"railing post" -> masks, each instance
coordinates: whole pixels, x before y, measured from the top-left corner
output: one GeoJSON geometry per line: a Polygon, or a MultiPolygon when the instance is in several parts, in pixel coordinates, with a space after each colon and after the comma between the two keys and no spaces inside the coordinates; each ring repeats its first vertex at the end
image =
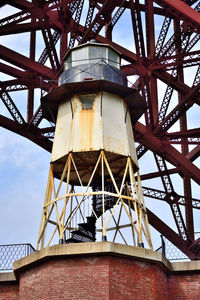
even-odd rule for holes
{"type": "Polygon", "coordinates": [[[165,243],[163,235],[160,235],[161,239],[162,250],[162,254],[166,257],[166,252],[165,243]]]}

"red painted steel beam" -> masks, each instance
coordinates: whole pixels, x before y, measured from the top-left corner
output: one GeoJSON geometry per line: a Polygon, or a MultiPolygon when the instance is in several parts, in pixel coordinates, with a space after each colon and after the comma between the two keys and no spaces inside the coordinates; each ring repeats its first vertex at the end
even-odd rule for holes
{"type": "Polygon", "coordinates": [[[45,21],[34,21],[36,22],[31,22],[29,23],[8,25],[1,27],[0,34],[0,36],[7,35],[12,35],[18,33],[23,33],[27,32],[40,30],[46,27],[46,25],[45,21]]]}
{"type": "Polygon", "coordinates": [[[151,179],[160,177],[161,175],[164,176],[168,173],[170,176],[170,174],[174,174],[178,173],[178,169],[176,168],[172,168],[174,169],[170,169],[166,171],[158,172],[153,172],[145,174],[141,174],[141,176],[140,176],[142,181],[149,180],[151,179]]]}
{"type": "Polygon", "coordinates": [[[1,93],[1,97],[2,101],[12,117],[17,124],[24,124],[25,122],[25,121],[22,115],[15,104],[13,100],[10,96],[10,94],[5,91],[1,93]]]}
{"type": "Polygon", "coordinates": [[[177,139],[182,137],[186,137],[184,138],[189,137],[187,138],[192,137],[200,137],[200,128],[194,128],[196,129],[191,129],[178,132],[174,132],[170,133],[166,132],[165,135],[169,137],[171,139],[177,139]]]}
{"type": "Polygon", "coordinates": [[[143,143],[145,145],[155,153],[157,153],[175,166],[181,172],[186,176],[188,176],[193,179],[193,180],[199,184],[200,184],[200,169],[198,168],[193,164],[185,157],[172,146],[167,142],[161,140],[155,136],[142,124],[138,122],[137,123],[135,127],[135,131],[142,137],[143,143]]]}
{"type": "Polygon", "coordinates": [[[70,22],[71,24],[72,25],[67,24],[63,24],[63,22],[60,18],[59,13],[55,10],[51,11],[45,10],[43,10],[38,7],[34,7],[31,11],[29,18],[32,18],[39,19],[39,21],[32,21],[28,23],[17,24],[11,22],[10,24],[1,26],[0,35],[5,35],[14,34],[18,33],[29,32],[33,30],[41,30],[42,28],[46,28],[47,25],[58,30],[64,30],[64,28],[68,28],[68,31],[72,30],[73,31],[74,20],[72,18],[70,22]]]}
{"type": "MultiPolygon", "coordinates": [[[[199,54],[199,50],[195,50],[197,51],[181,52],[177,55],[163,56],[159,57],[151,61],[152,60],[149,60],[150,66],[149,66],[151,71],[152,70],[156,69],[157,64],[162,63],[164,63],[170,61],[175,61],[178,65],[179,61],[183,62],[187,57],[193,56],[198,56],[199,54]]],[[[165,65],[166,64],[163,64],[163,68],[165,65]]]]}
{"type": "Polygon", "coordinates": [[[85,31],[81,40],[81,44],[86,42],[88,39],[95,38],[95,37],[100,31],[106,22],[110,21],[111,15],[116,6],[116,5],[115,1],[105,0],[102,7],[99,10],[91,24],[88,29],[85,31]]]}
{"type": "MultiPolygon", "coordinates": [[[[22,89],[32,88],[41,88],[41,85],[40,78],[36,77],[38,78],[22,78],[10,80],[2,82],[1,83],[1,88],[4,89],[8,88],[10,92],[11,91],[15,91],[19,90],[16,88],[12,90],[11,88],[17,86],[25,86],[27,87],[22,89]]],[[[42,89],[48,91],[50,88],[47,82],[46,81],[44,82],[43,80],[42,85],[42,89]]],[[[20,90],[21,90],[21,88],[18,89],[20,90]]]]}
{"type": "MultiPolygon", "coordinates": [[[[33,88],[28,90],[27,108],[27,122],[29,123],[33,116],[34,106],[34,90],[33,88]]],[[[31,31],[30,34],[30,41],[29,56],[31,60],[35,60],[36,48],[36,33],[35,31],[31,31]]],[[[34,21],[34,19],[31,20],[34,21]]]]}
{"type": "Polygon", "coordinates": [[[47,79],[52,79],[54,75],[53,71],[49,68],[34,61],[8,48],[4,46],[0,45],[0,55],[2,59],[8,62],[21,68],[26,70],[30,70],[35,72],[40,76],[42,76],[47,79]]]}
{"type": "MultiPolygon", "coordinates": [[[[159,76],[161,80],[167,84],[168,80],[170,74],[166,75],[166,77],[163,76],[161,72],[160,74],[154,72],[158,71],[165,72],[165,70],[172,70],[175,68],[173,67],[183,66],[184,68],[194,66],[199,66],[200,62],[199,53],[193,55],[189,53],[186,55],[191,57],[187,59],[180,59],[176,60],[176,57],[170,58],[166,57],[159,61],[160,60],[155,60],[153,64],[149,63],[149,66],[147,60],[146,61],[146,66],[144,66],[137,62],[137,63],[133,64],[129,64],[122,66],[121,67],[122,71],[128,76],[134,75],[135,74],[135,70],[137,70],[137,74],[144,75],[144,74],[149,75],[152,73],[154,76],[157,75],[159,76]]],[[[174,85],[178,87],[180,89],[179,83],[183,83],[179,80],[177,85],[175,81],[174,80],[174,85]]],[[[174,77],[171,76],[173,81],[174,77]]]]}
{"type": "Polygon", "coordinates": [[[165,171],[167,175],[163,176],[161,174],[161,178],[166,194],[165,200],[167,201],[170,206],[174,220],[178,230],[179,234],[185,239],[187,238],[187,235],[185,223],[183,219],[182,213],[179,206],[177,202],[180,198],[180,196],[175,193],[171,178],[169,175],[166,163],[164,159],[158,155],[154,153],[154,156],[159,172],[165,171]]]}
{"type": "Polygon", "coordinates": [[[151,73],[165,83],[170,85],[176,90],[181,93],[185,95],[186,94],[189,92],[190,92],[190,87],[183,83],[184,82],[178,81],[172,76],[168,73],[164,71],[160,70],[158,71],[153,71],[153,73],[151,73]]]}
{"type": "Polygon", "coordinates": [[[195,253],[196,253],[196,256],[199,256],[200,248],[200,238],[196,239],[198,240],[192,241],[194,242],[190,245],[190,249],[195,253]]]}
{"type": "Polygon", "coordinates": [[[30,121],[29,126],[34,125],[32,126],[38,127],[41,122],[43,118],[42,113],[42,109],[41,105],[40,105],[35,112],[31,120],[30,121]]]}
{"type": "MultiPolygon", "coordinates": [[[[186,154],[186,158],[192,162],[196,160],[200,155],[200,145],[197,145],[187,156],[186,154]]],[[[162,171],[161,173],[159,172],[154,172],[146,174],[142,174],[141,176],[141,180],[147,180],[160,177],[162,175],[166,175],[166,171],[162,171]]],[[[175,168],[167,170],[168,174],[174,174],[179,173],[180,176],[182,176],[182,173],[180,173],[178,168],[175,168]]]]}
{"type": "MultiPolygon", "coordinates": [[[[155,28],[154,19],[153,4],[152,0],[146,0],[145,6],[146,8],[145,12],[146,20],[146,37],[147,57],[150,59],[152,59],[154,55],[155,49],[155,39],[154,26],[155,28]]],[[[158,103],[157,80],[154,76],[150,76],[149,82],[151,97],[151,106],[152,118],[153,124],[152,123],[153,128],[157,123],[158,115],[158,103]]]]}
{"type": "Polygon", "coordinates": [[[200,156],[200,145],[197,146],[186,156],[189,160],[194,161],[200,156]]]}
{"type": "Polygon", "coordinates": [[[141,20],[140,11],[138,5],[139,7],[139,4],[137,0],[134,4],[132,0],[130,2],[131,17],[132,21],[132,25],[134,36],[135,45],[136,49],[137,61],[140,62],[143,56],[144,59],[145,55],[144,43],[143,34],[141,20]]]}
{"type": "Polygon", "coordinates": [[[189,6],[182,1],[180,0],[175,0],[177,1],[171,0],[153,0],[162,7],[168,12],[172,15],[173,15],[175,19],[177,18],[183,20],[188,23],[191,27],[196,28],[199,30],[200,26],[200,20],[199,13],[189,6]]]}
{"type": "Polygon", "coordinates": [[[4,28],[4,26],[13,25],[19,23],[28,19],[30,19],[30,13],[27,12],[23,13],[25,12],[18,12],[20,13],[13,14],[8,17],[1,19],[0,24],[0,28],[4,28]]]}
{"type": "Polygon", "coordinates": [[[191,138],[187,139],[187,138],[185,139],[184,137],[184,141],[181,137],[180,139],[170,139],[170,144],[174,144],[185,145],[183,144],[190,145],[195,145],[200,144],[200,138],[191,138]]]}
{"type": "Polygon", "coordinates": [[[24,74],[25,72],[10,66],[5,64],[1,62],[0,63],[0,72],[7,74],[13,77],[20,78],[20,77],[24,77],[24,74]]]}
{"type": "Polygon", "coordinates": [[[37,132],[36,130],[30,130],[32,129],[27,127],[29,126],[19,124],[16,122],[4,116],[0,115],[0,126],[2,126],[2,127],[18,134],[26,138],[27,138],[36,144],[40,146],[46,150],[50,152],[51,152],[52,146],[52,142],[38,133],[37,132]]]}
{"type": "MultiPolygon", "coordinates": [[[[172,76],[167,72],[162,70],[154,70],[152,73],[152,75],[159,79],[168,85],[169,84],[176,90],[179,92],[180,92],[185,95],[186,93],[190,92],[190,87],[180,81],[178,81],[172,76]]],[[[147,69],[149,68],[144,66],[139,63],[135,62],[134,64],[126,65],[121,67],[122,71],[126,73],[127,76],[135,75],[135,70],[137,70],[138,74],[142,76],[142,75],[146,74],[148,75],[150,71],[150,70],[147,69]]],[[[128,57],[127,56],[127,60],[130,61],[128,57]]]]}
{"type": "MultiPolygon", "coordinates": [[[[172,15],[166,12],[166,10],[160,7],[154,6],[153,8],[154,14],[165,16],[172,16],[172,15]]],[[[144,12],[146,8],[144,4],[140,3],[138,5],[139,10],[143,12],[144,12]]],[[[130,8],[130,3],[129,1],[125,1],[125,2],[122,6],[126,8],[130,8]]],[[[121,4],[121,0],[115,0],[116,6],[120,6],[121,4]]],[[[98,1],[98,2],[103,4],[104,1],[98,1]]]]}
{"type": "Polygon", "coordinates": [[[60,67],[60,66],[57,54],[55,47],[55,44],[50,30],[48,27],[44,30],[42,30],[43,38],[46,46],[47,52],[51,65],[52,69],[59,69],[60,67]]]}
{"type": "Polygon", "coordinates": [[[192,55],[191,54],[191,58],[182,60],[175,61],[175,60],[170,62],[170,61],[163,64],[158,64],[153,66],[153,68],[151,68],[152,71],[157,70],[173,70],[175,66],[176,67],[182,67],[184,68],[194,66],[199,66],[200,62],[200,58],[198,57],[192,57],[192,55]]]}
{"type": "MultiPolygon", "coordinates": [[[[167,198],[167,193],[163,191],[156,189],[151,188],[142,186],[142,188],[144,196],[157,200],[163,201],[169,203],[168,199],[169,195],[167,198]]],[[[191,201],[193,209],[200,209],[200,200],[195,198],[189,197],[188,196],[188,200],[191,201]]],[[[179,195],[178,194],[177,200],[177,204],[179,204],[183,206],[186,206],[187,204],[186,199],[187,201],[186,197],[179,195]]]]}
{"type": "Polygon", "coordinates": [[[148,208],[147,210],[148,220],[151,225],[159,232],[164,236],[173,244],[189,257],[189,258],[193,260],[195,258],[195,254],[193,254],[186,242],[174,231],[165,223],[160,219],[151,211],[148,208]]]}
{"type": "Polygon", "coordinates": [[[12,6],[22,10],[30,9],[34,6],[33,5],[31,2],[24,0],[12,0],[8,1],[4,1],[8,4],[12,6]]]}
{"type": "Polygon", "coordinates": [[[153,2],[152,0],[146,0],[145,7],[146,25],[146,41],[147,51],[147,55],[150,59],[153,58],[155,50],[155,37],[154,26],[155,28],[154,19],[153,2]]]}
{"type": "MultiPolygon", "coordinates": [[[[55,11],[50,11],[46,13],[47,19],[49,24],[51,28],[59,29],[63,31],[73,32],[74,31],[73,29],[75,25],[74,25],[75,23],[73,19],[71,17],[69,24],[66,22],[61,18],[60,17],[57,10],[53,10],[55,11]]],[[[37,19],[37,16],[36,17],[37,19]]]]}
{"type": "Polygon", "coordinates": [[[157,127],[155,131],[156,132],[157,132],[165,130],[165,131],[169,129],[176,121],[180,119],[183,114],[195,103],[195,98],[198,98],[198,100],[200,96],[199,94],[199,90],[200,84],[192,88],[190,88],[189,93],[187,93],[185,97],[182,97],[182,98],[178,105],[167,115],[157,127]],[[197,96],[196,94],[197,92],[197,96]]]}
{"type": "MultiPolygon", "coordinates": [[[[188,245],[186,241],[185,241],[173,230],[165,223],[160,219],[151,211],[147,208],[147,212],[149,224],[152,226],[159,232],[164,236],[173,244],[189,257],[189,258],[193,260],[195,259],[195,255],[191,250],[188,245]]],[[[133,205],[131,202],[132,209],[134,209],[133,205]]],[[[128,204],[127,201],[128,200],[123,201],[128,204]]]]}

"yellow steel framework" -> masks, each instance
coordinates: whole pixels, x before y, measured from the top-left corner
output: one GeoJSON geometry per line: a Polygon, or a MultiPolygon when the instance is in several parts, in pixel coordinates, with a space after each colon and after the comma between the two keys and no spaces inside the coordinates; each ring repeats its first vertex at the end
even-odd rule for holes
{"type": "Polygon", "coordinates": [[[131,230],[133,245],[141,244],[145,241],[152,250],[152,245],[148,221],[140,180],[139,170],[138,169],[136,179],[134,174],[132,161],[130,157],[127,158],[120,184],[114,177],[108,161],[106,157],[106,152],[101,150],[95,166],[92,171],[87,186],[83,186],[81,178],[74,160],[72,152],[68,154],[66,161],[63,165],[63,171],[56,189],[53,164],[50,165],[49,173],[42,214],[41,221],[37,243],[37,249],[49,246],[57,232],[60,240],[66,239],[66,233],[69,238],[71,230],[77,229],[77,214],[82,221],[85,217],[82,204],[87,203],[88,207],[88,212],[92,213],[96,218],[98,225],[97,230],[104,238],[108,233],[112,232],[112,241],[115,242],[118,233],[125,244],[131,244],[126,241],[126,237],[122,230],[128,228],[131,230]],[[101,195],[102,203],[102,217],[98,217],[93,208],[91,199],[95,195],[101,195]],[[97,170],[101,176],[101,191],[92,191],[91,186],[97,170]],[[70,175],[72,167],[75,171],[80,184],[77,192],[74,187],[70,182],[70,175]],[[105,196],[114,197],[115,203],[109,211],[105,211],[105,196]],[[114,188],[113,192],[105,190],[105,180],[108,181],[108,178],[114,188]],[[48,237],[46,237],[48,231],[48,237]],[[64,193],[63,191],[64,184],[64,193]]]}

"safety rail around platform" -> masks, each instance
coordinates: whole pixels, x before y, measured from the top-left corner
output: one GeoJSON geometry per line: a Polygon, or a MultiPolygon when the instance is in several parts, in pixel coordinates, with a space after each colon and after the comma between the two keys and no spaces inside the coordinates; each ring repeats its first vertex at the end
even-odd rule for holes
{"type": "MultiPolygon", "coordinates": [[[[155,250],[161,253],[170,261],[180,261],[184,260],[185,261],[190,260],[185,254],[172,243],[165,237],[162,234],[161,237],[161,246],[157,249],[155,250]]],[[[196,232],[192,233],[194,236],[194,240],[200,239],[200,232],[196,232]]]]}
{"type": "MultiPolygon", "coordinates": [[[[35,251],[34,247],[29,243],[24,243],[26,244],[14,244],[0,245],[0,272],[7,271],[12,271],[13,269],[13,262],[19,259],[29,255],[35,251]]],[[[182,251],[181,251],[176,247],[167,239],[163,236],[161,234],[161,246],[157,249],[155,250],[161,253],[170,261],[190,260],[189,259],[182,251]]],[[[195,232],[194,235],[195,235],[195,239],[200,237],[200,232],[195,232]]]]}
{"type": "Polygon", "coordinates": [[[12,271],[13,269],[13,265],[14,261],[29,255],[35,251],[35,250],[31,244],[30,243],[27,243],[23,244],[14,244],[0,245],[0,272],[3,271],[12,271]]]}

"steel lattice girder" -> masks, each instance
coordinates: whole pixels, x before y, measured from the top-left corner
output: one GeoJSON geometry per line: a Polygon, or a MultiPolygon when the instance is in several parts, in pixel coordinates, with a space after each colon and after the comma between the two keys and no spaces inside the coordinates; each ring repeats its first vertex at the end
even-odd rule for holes
{"type": "MultiPolygon", "coordinates": [[[[40,107],[34,109],[34,89],[42,86],[46,92],[56,84],[49,84],[49,80],[57,80],[67,47],[76,43],[83,43],[92,38],[100,42],[110,44],[122,54],[125,64],[121,69],[129,76],[137,74],[137,79],[134,83],[141,91],[146,100],[148,108],[144,124],[138,122],[134,128],[136,141],[140,143],[138,147],[139,158],[145,157],[146,153],[151,152],[161,157],[164,163],[162,170],[141,175],[142,180],[150,180],[167,175],[178,174],[183,183],[186,202],[185,211],[185,225],[187,234],[193,227],[193,213],[191,179],[199,184],[200,172],[195,160],[200,156],[199,136],[200,132],[199,128],[188,128],[187,124],[189,120],[187,113],[195,105],[199,104],[199,86],[200,82],[199,69],[194,74],[193,84],[189,84],[184,78],[184,70],[198,65],[200,52],[198,47],[200,22],[199,13],[200,5],[199,1],[187,1],[157,0],[147,0],[142,3],[138,0],[123,1],[119,0],[92,1],[88,7],[87,1],[71,0],[44,1],[40,0],[30,2],[23,0],[16,0],[12,1],[2,1],[1,7],[8,4],[18,9],[16,13],[4,17],[0,23],[1,28],[0,35],[12,38],[17,34],[30,32],[30,57],[25,56],[23,49],[20,53],[4,45],[0,45],[0,53],[2,61],[0,63],[0,71],[11,76],[11,79],[2,81],[0,95],[12,118],[0,116],[0,125],[31,140],[45,149],[51,152],[52,142],[54,127],[39,127],[42,120],[42,115],[40,107]],[[131,26],[123,24],[124,32],[133,43],[136,53],[123,42],[123,35],[120,42],[116,41],[115,34],[123,16],[130,14],[131,26]],[[12,92],[28,89],[27,104],[24,100],[27,113],[25,117],[20,111],[12,98],[12,92]],[[36,59],[37,38],[36,34],[40,30],[42,34],[45,47],[40,57],[36,59]],[[165,98],[161,99],[159,81],[168,86],[168,93],[165,98]],[[157,14],[162,17],[159,32],[156,36],[156,27],[155,23],[157,14]],[[177,93],[176,104],[170,107],[174,100],[172,96],[173,90],[177,93]],[[174,148],[172,143],[179,143],[181,150],[174,148]],[[166,162],[170,162],[175,168],[168,168],[166,162]],[[194,149],[189,149],[189,143],[193,143],[194,149]],[[60,54],[57,46],[60,39],[60,54]],[[70,33],[71,39],[66,39],[70,33]],[[22,125],[18,120],[23,120],[22,125]],[[172,130],[175,123],[176,129],[172,130]]],[[[200,256],[200,246],[198,249],[198,241],[194,241],[194,235],[189,235],[187,242],[157,216],[149,210],[149,218],[151,225],[164,235],[193,260],[200,256]]],[[[176,194],[176,185],[173,183],[173,189],[176,194]]],[[[170,194],[165,197],[170,198],[170,194]]]]}

